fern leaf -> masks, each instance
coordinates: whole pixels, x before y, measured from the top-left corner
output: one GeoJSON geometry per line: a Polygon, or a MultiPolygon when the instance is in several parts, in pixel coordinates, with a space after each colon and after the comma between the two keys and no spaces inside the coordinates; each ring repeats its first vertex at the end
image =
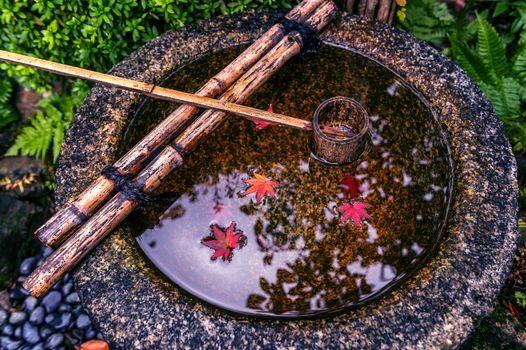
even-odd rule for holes
{"type": "Polygon", "coordinates": [[[20,154],[24,155],[33,156],[43,160],[45,160],[53,135],[52,133],[53,127],[52,121],[44,116],[41,111],[37,111],[37,114],[31,120],[31,124],[23,128],[15,140],[15,142],[7,151],[6,155],[11,156],[15,156],[20,154]]]}
{"type": "Polygon", "coordinates": [[[482,57],[478,55],[475,51],[470,48],[457,40],[455,36],[451,35],[449,38],[451,45],[451,50],[454,58],[456,58],[461,66],[468,74],[472,79],[480,83],[491,85],[495,83],[496,81],[490,74],[486,68],[483,61],[482,57]]]}
{"type": "Polygon", "coordinates": [[[495,85],[491,85],[481,84],[481,87],[492,104],[496,112],[503,121],[509,120],[519,115],[520,114],[521,96],[521,87],[518,81],[513,78],[509,77],[501,80],[495,85]]]}
{"type": "Polygon", "coordinates": [[[508,68],[507,59],[505,51],[505,46],[502,40],[492,25],[485,20],[481,16],[477,15],[477,32],[478,38],[477,49],[491,75],[497,80],[508,73],[508,68]]]}
{"type": "Polygon", "coordinates": [[[526,88],[526,45],[523,45],[517,52],[512,60],[512,70],[514,74],[517,78],[523,87],[526,88]]]}
{"type": "Polygon", "coordinates": [[[18,119],[18,115],[14,109],[11,104],[12,84],[11,82],[0,74],[0,128],[5,126],[18,119]]]}

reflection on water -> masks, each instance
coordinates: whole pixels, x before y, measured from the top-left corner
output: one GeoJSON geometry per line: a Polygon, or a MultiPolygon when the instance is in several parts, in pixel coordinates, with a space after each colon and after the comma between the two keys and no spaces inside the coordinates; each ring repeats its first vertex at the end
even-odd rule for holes
{"type": "MultiPolygon", "coordinates": [[[[161,201],[151,205],[131,219],[140,247],[159,269],[182,288],[207,301],[232,311],[270,316],[305,316],[335,311],[363,302],[383,292],[411,271],[437,242],[443,229],[450,195],[451,167],[447,147],[430,113],[420,101],[387,71],[362,57],[339,49],[324,47],[318,55],[295,60],[283,69],[248,101],[248,105],[264,108],[272,101],[276,112],[309,119],[319,102],[328,97],[342,95],[354,97],[363,103],[371,115],[373,151],[359,163],[340,167],[327,167],[310,158],[310,133],[276,127],[257,130],[252,123],[233,116],[199,146],[182,168],[159,191],[175,194],[170,205],[161,201]],[[234,249],[231,261],[210,260],[214,252],[200,242],[210,236],[212,223],[226,229],[233,221],[246,237],[246,246],[234,249]],[[242,180],[254,177],[255,171],[277,182],[274,199],[267,195],[258,205],[255,194],[240,196],[248,187],[242,180]],[[351,221],[343,223],[337,209],[357,194],[359,200],[370,205],[366,210],[371,217],[356,227],[351,221]]],[[[190,92],[237,54],[239,50],[230,50],[192,64],[178,72],[168,85],[190,92]]],[[[127,145],[131,144],[175,106],[155,100],[145,105],[127,136],[127,145]]]]}

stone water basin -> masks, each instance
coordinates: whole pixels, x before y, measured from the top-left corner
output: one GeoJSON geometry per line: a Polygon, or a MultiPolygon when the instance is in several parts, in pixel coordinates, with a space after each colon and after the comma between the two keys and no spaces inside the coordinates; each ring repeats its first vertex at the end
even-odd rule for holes
{"type": "MultiPolygon", "coordinates": [[[[206,301],[229,310],[256,316],[291,317],[317,316],[338,311],[348,306],[359,305],[387,291],[422,263],[442,236],[451,197],[453,173],[448,143],[432,112],[420,98],[404,85],[398,77],[376,63],[357,54],[333,46],[324,46],[318,53],[298,58],[278,73],[246,103],[261,108],[272,101],[274,110],[310,120],[318,104],[329,96],[344,95],[358,99],[371,114],[373,150],[359,162],[344,166],[325,166],[310,156],[312,133],[270,126],[259,130],[254,123],[233,116],[208,138],[182,167],[159,190],[163,200],[131,219],[137,231],[139,245],[153,263],[180,287],[206,301]],[[245,248],[234,250],[230,262],[210,262],[211,251],[199,242],[210,235],[210,224],[224,229],[234,222],[248,240],[245,248]],[[267,196],[258,204],[256,196],[241,196],[246,186],[243,181],[253,176],[259,172],[276,182],[276,197],[267,196]],[[342,223],[338,207],[356,201],[367,204],[370,219],[358,226],[352,220],[342,223]],[[166,193],[172,193],[175,200],[171,203],[166,193]]],[[[218,70],[237,56],[243,49],[235,48],[208,55],[182,68],[164,83],[168,86],[193,92],[218,70]]],[[[123,144],[124,150],[136,143],[144,133],[173,110],[173,104],[148,100],[131,123],[123,144]]]]}
{"type": "MultiPolygon", "coordinates": [[[[429,348],[457,347],[467,339],[482,317],[489,313],[512,261],[517,236],[516,167],[511,149],[485,96],[457,66],[417,39],[384,25],[345,15],[321,35],[325,44],[317,55],[293,59],[245,104],[265,109],[271,101],[276,112],[309,119],[320,101],[336,95],[352,96],[364,104],[372,118],[374,150],[358,163],[342,167],[327,167],[309,158],[310,134],[281,128],[255,129],[253,123],[232,117],[207,139],[162,189],[158,200],[124,223],[81,264],[74,274],[83,305],[114,348],[162,348],[199,347],[280,348],[284,347],[429,348]],[[247,246],[235,250],[231,262],[209,261],[213,251],[201,244],[213,223],[225,229],[233,220],[246,236],[247,246]],[[359,225],[339,222],[338,206],[350,199],[340,183],[350,175],[356,180],[358,193],[368,205],[369,218],[359,225]],[[276,198],[266,198],[256,206],[254,196],[239,196],[247,188],[242,180],[253,176],[257,171],[277,182],[276,198]],[[294,320],[314,316],[317,320],[294,320]]],[[[175,106],[116,89],[95,87],[76,115],[62,151],[57,172],[57,199],[60,204],[79,192],[101,171],[175,106]]],[[[250,13],[208,21],[177,32],[168,32],[140,49],[114,68],[115,74],[192,91],[279,18],[280,14],[250,13]]]]}

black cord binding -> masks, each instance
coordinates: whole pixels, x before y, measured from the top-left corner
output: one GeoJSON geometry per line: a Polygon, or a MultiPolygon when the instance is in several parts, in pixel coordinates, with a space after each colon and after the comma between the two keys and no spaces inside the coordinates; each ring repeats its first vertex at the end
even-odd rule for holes
{"type": "Polygon", "coordinates": [[[288,19],[286,18],[282,18],[279,23],[283,25],[286,33],[289,33],[293,31],[297,31],[300,35],[302,39],[302,47],[301,54],[314,53],[318,51],[320,47],[320,40],[316,31],[316,30],[306,23],[288,19]]]}
{"type": "Polygon", "coordinates": [[[117,168],[111,165],[104,168],[102,172],[103,175],[110,180],[113,181],[116,187],[116,191],[122,193],[126,199],[131,200],[137,203],[137,208],[143,208],[146,203],[153,201],[153,198],[147,194],[142,190],[142,186],[133,182],[126,176],[121,175],[117,168]]]}

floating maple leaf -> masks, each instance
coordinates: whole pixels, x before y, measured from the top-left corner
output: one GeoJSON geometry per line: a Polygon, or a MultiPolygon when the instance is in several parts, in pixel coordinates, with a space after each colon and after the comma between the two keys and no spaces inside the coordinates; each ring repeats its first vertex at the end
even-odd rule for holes
{"type": "MultiPolygon", "coordinates": [[[[249,120],[255,123],[256,129],[263,129],[269,126],[275,126],[278,124],[255,119],[257,118],[246,118],[249,120]]],[[[267,111],[269,112],[273,112],[273,107],[270,103],[267,111]]]]}
{"type": "Polygon", "coordinates": [[[259,173],[254,173],[255,178],[248,179],[241,180],[251,186],[244,192],[239,195],[241,196],[245,196],[252,193],[257,192],[256,195],[257,204],[259,204],[261,200],[266,193],[272,198],[275,196],[274,187],[278,183],[267,178],[263,175],[257,174],[259,173]]]}
{"type": "Polygon", "coordinates": [[[362,218],[369,219],[370,217],[366,210],[367,207],[370,207],[370,205],[359,201],[352,203],[345,203],[341,206],[337,208],[342,214],[341,221],[344,222],[351,218],[355,227],[360,227],[362,218]]]}
{"type": "Polygon", "coordinates": [[[220,257],[222,257],[223,261],[230,261],[232,258],[234,248],[242,248],[246,243],[246,237],[241,230],[235,230],[236,223],[232,222],[229,227],[225,231],[216,224],[211,225],[213,235],[202,240],[201,243],[211,249],[215,251],[210,260],[215,260],[220,257]]]}
{"type": "Polygon", "coordinates": [[[357,179],[350,175],[346,177],[340,182],[340,187],[342,187],[344,191],[344,195],[350,195],[350,198],[353,199],[359,196],[360,193],[359,188],[359,183],[357,179]]]}

